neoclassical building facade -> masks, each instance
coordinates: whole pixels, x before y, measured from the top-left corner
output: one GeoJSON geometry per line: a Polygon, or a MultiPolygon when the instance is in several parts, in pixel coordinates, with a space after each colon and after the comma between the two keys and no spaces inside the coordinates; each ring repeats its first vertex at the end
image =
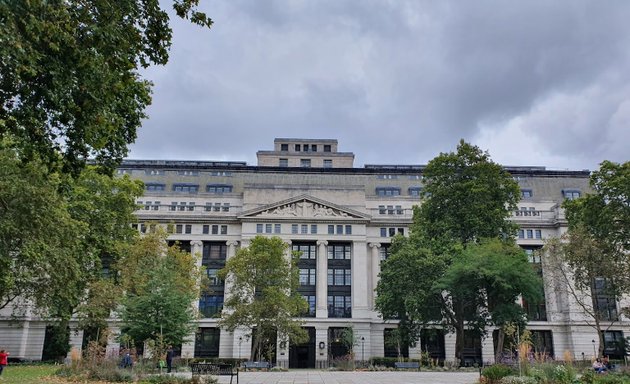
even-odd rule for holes
{"type": "MultiPolygon", "coordinates": [[[[273,150],[262,150],[257,153],[258,163],[255,167],[236,161],[202,161],[128,160],[119,167],[118,174],[126,174],[145,183],[145,195],[138,200],[137,230],[144,233],[152,224],[173,225],[169,240],[199,255],[210,279],[212,293],[200,297],[198,330],[188,343],[181,346],[181,356],[248,358],[251,352],[251,342],[244,331],[230,333],[217,327],[217,319],[229,289],[215,274],[240,247],[246,247],[255,236],[279,236],[295,251],[300,251],[300,292],[310,305],[302,319],[310,337],[307,343],[299,345],[277,342],[274,363],[291,368],[326,368],[330,360],[347,352],[340,341],[342,329],[351,326],[355,334],[354,358],[364,361],[371,357],[396,356],[398,352],[389,340],[396,322],[383,320],[373,308],[381,261],[388,257],[391,240],[397,234],[407,235],[412,221],[412,207],[421,203],[423,165],[366,165],[362,168],[354,168],[354,153],[338,151],[338,140],[275,139],[273,150]]],[[[568,226],[560,203],[589,191],[589,171],[548,170],[544,167],[505,167],[521,186],[521,202],[511,218],[520,226],[517,243],[528,252],[532,266],[543,275],[544,301],[540,303],[524,303],[530,318],[528,328],[532,333],[535,348],[561,359],[566,351],[578,358],[591,358],[598,345],[598,337],[583,313],[554,274],[553,266],[533,251],[542,247],[545,239],[563,234],[568,226]]],[[[6,346],[14,356],[40,360],[46,337],[46,324],[28,316],[11,323],[0,319],[0,345],[6,346]]],[[[401,352],[417,359],[421,350],[441,360],[454,360],[455,335],[436,329],[426,329],[415,347],[401,352]]],[[[619,355],[618,340],[630,334],[630,321],[616,313],[621,304],[617,298],[595,297],[597,304],[607,306],[612,321],[605,334],[607,354],[619,355]]],[[[465,361],[470,364],[494,360],[493,331],[489,330],[488,337],[482,340],[467,336],[465,343],[465,361]]],[[[72,344],[81,347],[82,332],[72,332],[72,344]]],[[[111,349],[119,347],[112,338],[111,349]]]]}

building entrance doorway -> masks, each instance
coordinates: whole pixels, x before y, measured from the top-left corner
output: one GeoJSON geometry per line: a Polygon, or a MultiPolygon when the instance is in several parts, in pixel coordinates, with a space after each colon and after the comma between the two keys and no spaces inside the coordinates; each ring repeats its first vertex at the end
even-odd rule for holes
{"type": "Polygon", "coordinates": [[[306,327],[305,329],[308,333],[309,338],[307,342],[303,344],[291,345],[289,349],[289,368],[315,368],[316,353],[315,338],[315,327],[306,327]]]}

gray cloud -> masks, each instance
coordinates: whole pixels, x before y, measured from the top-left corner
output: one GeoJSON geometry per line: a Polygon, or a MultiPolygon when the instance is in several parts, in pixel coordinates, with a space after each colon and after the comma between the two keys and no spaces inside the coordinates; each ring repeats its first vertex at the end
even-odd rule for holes
{"type": "Polygon", "coordinates": [[[155,82],[154,103],[130,155],[135,158],[228,159],[245,160],[254,165],[256,149],[271,149],[274,137],[338,138],[341,150],[355,152],[358,167],[365,163],[425,163],[441,151],[452,150],[461,137],[489,150],[496,162],[517,165],[534,164],[565,168],[593,168],[604,159],[623,161],[628,159],[626,144],[630,139],[629,35],[630,2],[612,1],[509,2],[495,1],[456,2],[376,1],[207,1],[203,4],[216,23],[210,32],[173,19],[175,37],[170,62],[166,67],[149,69],[145,74],[155,82]]]}

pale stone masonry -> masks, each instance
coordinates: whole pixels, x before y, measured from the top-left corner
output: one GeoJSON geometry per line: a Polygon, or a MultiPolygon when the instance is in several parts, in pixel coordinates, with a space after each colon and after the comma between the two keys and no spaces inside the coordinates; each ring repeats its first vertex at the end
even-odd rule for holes
{"type": "MultiPolygon", "coordinates": [[[[408,235],[413,206],[420,204],[423,165],[369,165],[354,169],[354,153],[338,151],[338,140],[294,139],[275,139],[273,150],[258,150],[258,166],[249,166],[243,162],[126,160],[117,171],[143,181],[147,187],[144,196],[138,200],[137,229],[142,232],[152,224],[175,224],[170,240],[178,240],[184,248],[200,255],[213,284],[213,294],[203,298],[198,304],[203,315],[198,321],[198,332],[181,349],[182,356],[250,358],[251,344],[244,329],[231,334],[217,328],[217,315],[230,288],[214,277],[214,273],[257,235],[281,237],[294,250],[300,251],[300,291],[309,302],[310,310],[302,319],[310,335],[309,343],[297,346],[278,340],[274,363],[293,368],[326,368],[331,358],[347,353],[339,342],[341,328],[351,326],[355,334],[354,357],[358,360],[396,354],[388,340],[388,330],[395,327],[395,322],[382,320],[374,310],[375,289],[382,260],[388,256],[388,247],[394,234],[408,235]]],[[[520,227],[518,244],[530,253],[542,246],[545,239],[566,232],[567,224],[561,204],[565,198],[575,198],[589,191],[589,171],[560,171],[537,167],[506,167],[521,187],[522,199],[512,218],[520,227]]],[[[536,348],[561,359],[566,350],[578,358],[592,358],[598,338],[545,259],[531,254],[532,266],[542,272],[546,301],[537,306],[525,303],[530,314],[529,328],[535,336],[536,348]]],[[[10,324],[7,309],[0,314],[0,346],[11,351],[13,356],[38,360],[42,357],[46,325],[29,314],[10,324]]],[[[442,360],[454,360],[455,335],[438,330],[426,331],[417,346],[403,353],[418,358],[421,349],[442,360]]],[[[488,337],[482,341],[468,338],[465,351],[467,364],[494,361],[493,330],[489,330],[488,337]]],[[[607,354],[620,353],[613,342],[630,334],[630,320],[621,316],[607,331],[607,354]]],[[[611,297],[605,302],[613,318],[622,303],[611,297]]],[[[72,343],[80,348],[82,333],[72,335],[72,343]]],[[[116,350],[118,346],[113,337],[109,349],[116,350]]],[[[118,323],[112,318],[113,330],[118,331],[118,323]]]]}

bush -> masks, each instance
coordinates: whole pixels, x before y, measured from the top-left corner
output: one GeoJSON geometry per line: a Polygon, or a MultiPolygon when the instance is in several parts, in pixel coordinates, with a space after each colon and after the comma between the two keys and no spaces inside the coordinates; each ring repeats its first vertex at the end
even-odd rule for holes
{"type": "Polygon", "coordinates": [[[506,376],[499,380],[499,384],[538,384],[537,380],[533,377],[527,376],[506,376]]]}
{"type": "Polygon", "coordinates": [[[215,384],[219,382],[216,378],[209,376],[196,376],[191,379],[176,376],[166,375],[156,375],[154,376],[150,376],[139,381],[139,384],[215,384]]]}
{"type": "Polygon", "coordinates": [[[495,364],[483,369],[482,374],[487,380],[487,384],[495,384],[499,383],[499,380],[507,376],[512,375],[515,373],[512,368],[506,365],[502,364],[495,364]]]}

